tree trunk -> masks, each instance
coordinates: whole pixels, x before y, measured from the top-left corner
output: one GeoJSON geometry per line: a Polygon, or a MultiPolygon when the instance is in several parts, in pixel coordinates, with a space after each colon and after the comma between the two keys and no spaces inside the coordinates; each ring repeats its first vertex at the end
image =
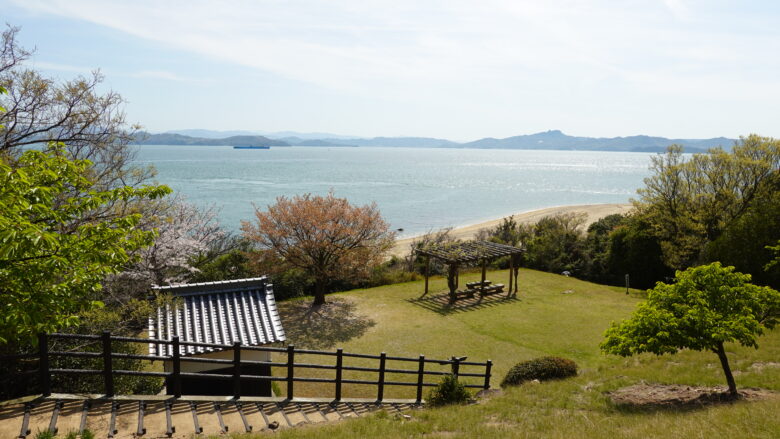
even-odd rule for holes
{"type": "Polygon", "coordinates": [[[319,279],[315,281],[315,289],[314,300],[312,306],[315,307],[325,304],[326,282],[325,280],[319,280],[319,279]]]}
{"type": "Polygon", "coordinates": [[[718,356],[720,360],[724,373],[726,377],[729,389],[730,396],[736,397],[738,394],[735,381],[730,368],[724,347],[722,342],[719,342],[715,351],[718,356]]]}

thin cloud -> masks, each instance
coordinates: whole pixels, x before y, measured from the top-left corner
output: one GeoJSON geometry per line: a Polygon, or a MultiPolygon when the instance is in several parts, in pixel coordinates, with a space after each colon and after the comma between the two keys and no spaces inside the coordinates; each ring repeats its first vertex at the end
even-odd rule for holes
{"type": "Polygon", "coordinates": [[[195,83],[202,83],[213,82],[210,80],[197,78],[185,77],[169,71],[147,70],[127,74],[127,76],[138,78],[158,79],[168,81],[180,82],[195,83]]]}
{"type": "MultiPolygon", "coordinates": [[[[635,108],[657,107],[659,101],[687,102],[691,108],[708,96],[723,98],[725,106],[763,95],[774,98],[780,87],[780,58],[766,55],[780,51],[780,40],[773,15],[739,10],[738,6],[680,0],[635,0],[631,2],[559,0],[544,2],[533,0],[450,0],[375,2],[360,0],[335,0],[237,1],[216,7],[206,0],[113,2],[102,0],[14,0],[19,8],[96,24],[152,42],[168,50],[186,52],[218,63],[271,73],[278,78],[311,84],[340,96],[446,112],[464,103],[491,124],[538,119],[596,105],[600,108],[618,108],[629,95],[635,108]]],[[[134,74],[169,81],[187,82],[187,72],[146,70],[134,74]]],[[[225,82],[215,71],[214,81],[225,82]]]]}

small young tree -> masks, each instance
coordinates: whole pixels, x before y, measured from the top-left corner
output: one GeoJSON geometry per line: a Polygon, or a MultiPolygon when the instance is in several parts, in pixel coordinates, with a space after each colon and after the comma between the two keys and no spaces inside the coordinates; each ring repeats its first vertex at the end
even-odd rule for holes
{"type": "Polygon", "coordinates": [[[315,297],[313,306],[324,305],[328,284],[331,280],[363,278],[369,276],[371,268],[381,262],[382,254],[394,243],[394,233],[388,231],[388,225],[382,218],[375,204],[358,207],[352,206],[346,199],[338,198],[331,193],[324,197],[307,194],[291,198],[278,197],[275,204],[269,205],[267,211],[263,212],[256,208],[257,223],[242,221],[242,230],[246,238],[258,244],[261,248],[260,257],[278,261],[277,270],[297,267],[307,272],[315,280],[315,297]]]}
{"type": "Polygon", "coordinates": [[[710,350],[718,356],[728,384],[730,395],[737,396],[737,390],[724,347],[724,343],[737,342],[744,346],[758,347],[756,339],[766,329],[772,329],[780,318],[780,293],[768,287],[757,286],[750,283],[750,275],[735,272],[733,267],[724,267],[718,262],[676,272],[676,282],[670,285],[660,282],[649,292],[647,301],[641,304],[630,319],[612,325],[606,332],[606,340],[600,345],[603,352],[625,356],[648,352],[660,355],[668,353],[673,354],[683,349],[710,350]]]}

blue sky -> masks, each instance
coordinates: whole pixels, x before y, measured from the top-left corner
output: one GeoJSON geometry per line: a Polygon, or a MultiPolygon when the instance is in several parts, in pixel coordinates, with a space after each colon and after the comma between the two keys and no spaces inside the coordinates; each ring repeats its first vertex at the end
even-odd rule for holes
{"type": "Polygon", "coordinates": [[[108,86],[127,98],[127,118],[153,132],[183,128],[314,131],[367,136],[430,136],[461,140],[511,136],[558,128],[571,135],[615,137],[639,134],[694,138],[744,135],[752,132],[780,138],[780,1],[665,0],[567,1],[481,0],[477,1],[267,0],[221,1],[0,0],[3,21],[22,28],[20,40],[24,46],[37,49],[29,65],[63,80],[100,67],[108,86]]]}

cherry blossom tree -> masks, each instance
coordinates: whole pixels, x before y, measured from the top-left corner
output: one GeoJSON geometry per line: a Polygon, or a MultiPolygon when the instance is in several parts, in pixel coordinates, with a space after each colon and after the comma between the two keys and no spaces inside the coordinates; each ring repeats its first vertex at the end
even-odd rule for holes
{"type": "Polygon", "coordinates": [[[328,286],[331,281],[340,280],[360,279],[368,276],[372,268],[381,263],[384,252],[394,243],[395,234],[388,230],[388,225],[383,219],[376,205],[352,206],[345,198],[336,198],[332,192],[325,196],[306,194],[290,198],[278,197],[275,204],[268,206],[267,211],[256,210],[256,222],[242,221],[242,229],[245,237],[258,245],[261,250],[255,258],[255,263],[280,271],[295,267],[303,270],[314,279],[315,285],[314,307],[324,304],[328,286]]]}

